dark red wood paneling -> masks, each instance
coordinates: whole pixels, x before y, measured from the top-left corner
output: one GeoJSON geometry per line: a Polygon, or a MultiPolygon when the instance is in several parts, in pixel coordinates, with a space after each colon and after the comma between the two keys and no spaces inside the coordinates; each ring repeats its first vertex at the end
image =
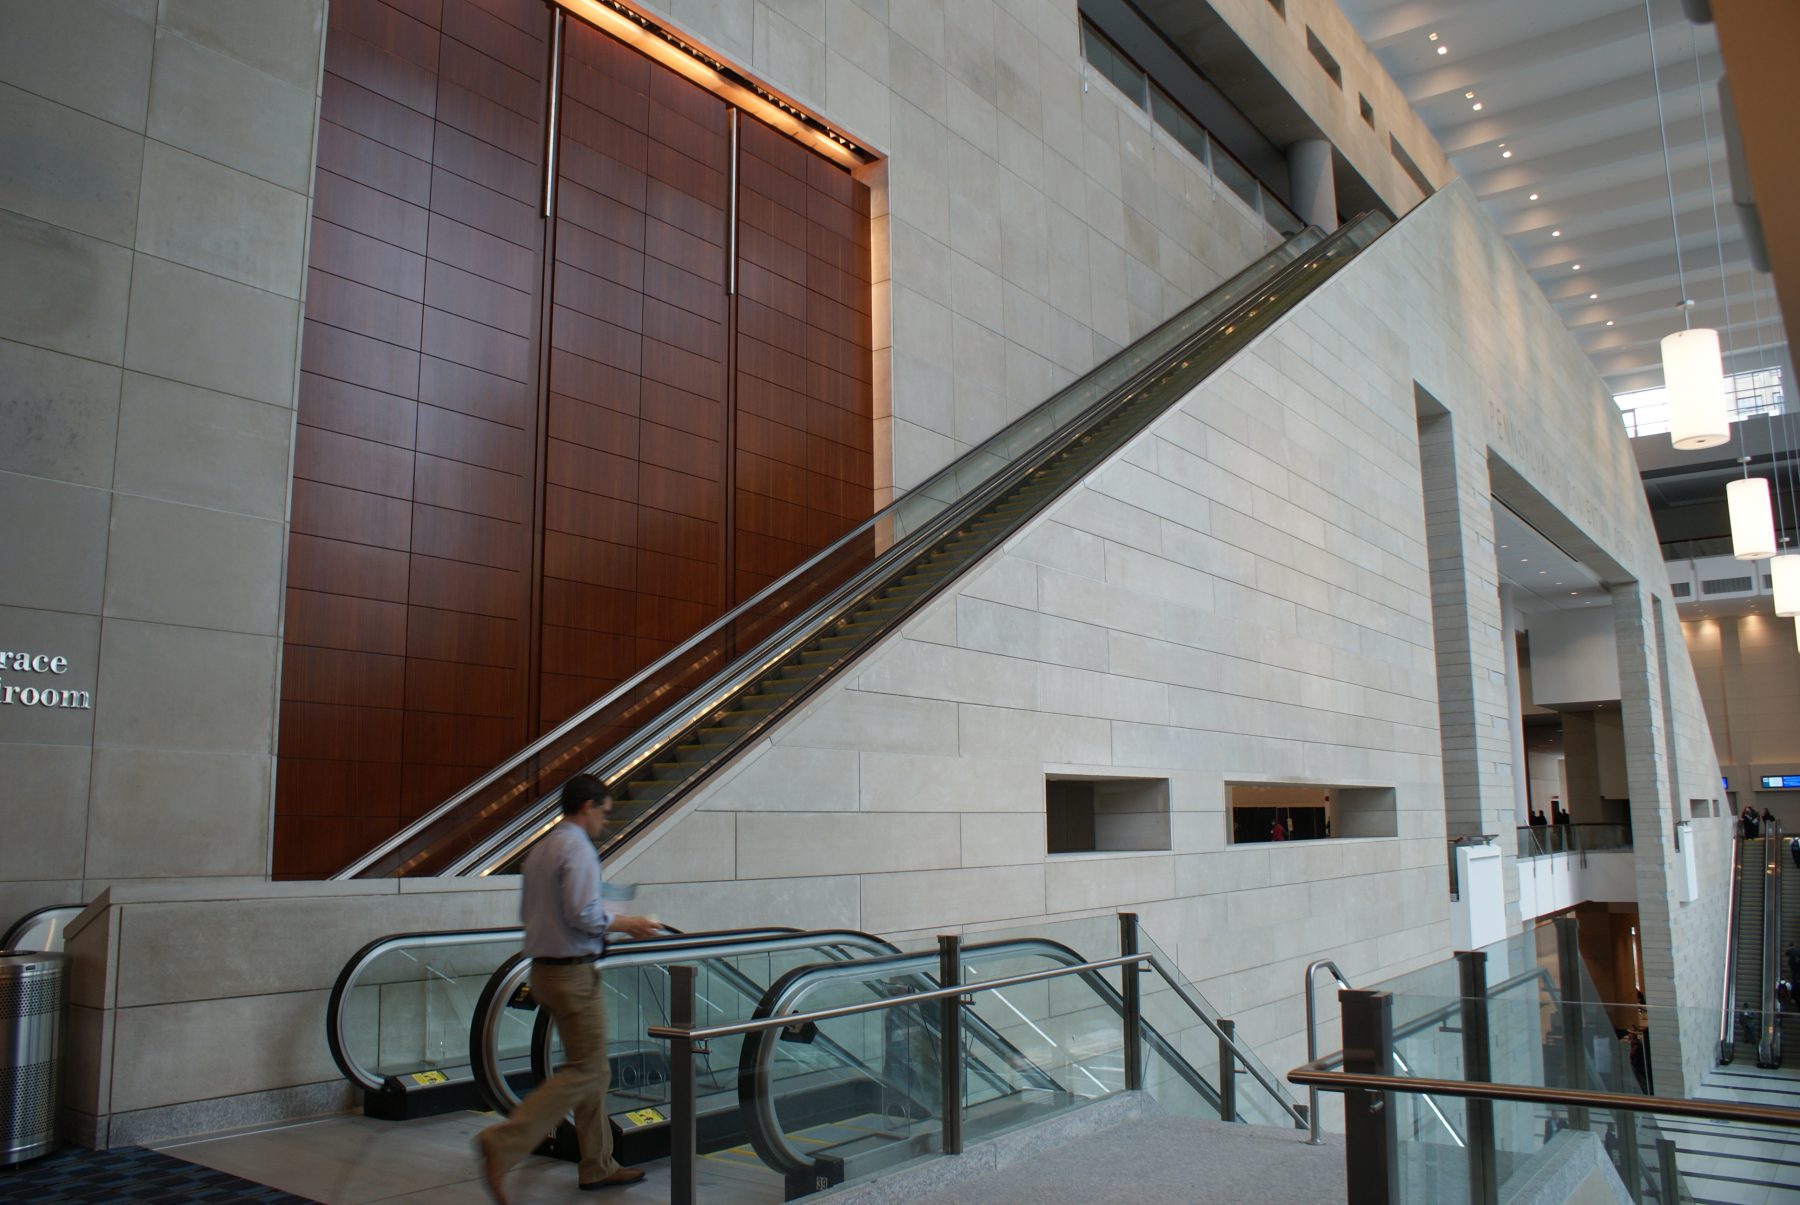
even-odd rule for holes
{"type": "Polygon", "coordinates": [[[527,639],[530,629],[536,307],[543,253],[539,193],[549,11],[537,0],[339,0],[330,9],[298,418],[277,788],[276,875],[330,874],[524,742],[528,730],[527,639]]]}
{"type": "Polygon", "coordinates": [[[865,186],[754,118],[740,116],[740,260],[737,320],[735,490],[735,598],[743,599],[842,534],[873,511],[873,375],[870,330],[869,196],[865,186]]]}
{"type": "Polygon", "coordinates": [[[296,444],[278,769],[275,873],[286,876],[328,875],[631,674],[870,513],[872,437],[868,194],[848,175],[757,122],[741,117],[737,297],[729,292],[731,120],[723,101],[575,19],[566,22],[555,218],[542,217],[542,155],[551,16],[542,0],[333,0],[327,43],[296,444]]]}
{"type": "Polygon", "coordinates": [[[548,384],[540,725],[549,728],[600,695],[718,612],[723,602],[722,573],[728,341],[726,275],[730,119],[724,103],[587,25],[571,21],[566,32],[548,384]],[[686,626],[644,625],[643,616],[685,616],[686,626]]]}

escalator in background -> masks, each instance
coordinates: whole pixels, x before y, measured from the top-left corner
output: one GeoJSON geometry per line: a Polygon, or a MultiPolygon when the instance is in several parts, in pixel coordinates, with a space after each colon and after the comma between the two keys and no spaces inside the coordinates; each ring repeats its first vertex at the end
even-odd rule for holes
{"type": "Polygon", "coordinates": [[[1788,855],[1779,830],[1772,828],[1762,836],[1734,841],[1733,874],[1719,1058],[1719,1063],[1731,1063],[1746,1045],[1760,1067],[1780,1066],[1783,1023],[1777,1003],[1777,984],[1784,973],[1782,956],[1787,929],[1784,919],[1784,897],[1790,889],[1782,879],[1800,880],[1800,873],[1782,876],[1782,860],[1788,855]]]}
{"type": "MultiPolygon", "coordinates": [[[[1790,839],[1779,840],[1774,855],[1781,868],[1778,893],[1780,917],[1779,928],[1781,936],[1776,961],[1780,980],[1789,982],[1793,996],[1800,997],[1800,975],[1796,975],[1786,953],[1791,949],[1800,950],[1800,866],[1794,862],[1788,848],[1790,839]]],[[[1789,1029],[1793,1029],[1795,1038],[1800,1041],[1800,999],[1792,999],[1780,1013],[1784,1040],[1789,1029]],[[1798,1023],[1791,1027],[1785,1023],[1793,1019],[1798,1023]]]]}
{"type": "Polygon", "coordinates": [[[557,818],[556,791],[575,772],[594,772],[614,786],[618,800],[602,853],[621,848],[855,657],[903,621],[1162,414],[1351,260],[1387,227],[1386,218],[1366,214],[1325,239],[1315,230],[1305,231],[973,450],[856,529],[343,871],[337,877],[485,874],[508,870],[557,818]]]}
{"type": "Polygon", "coordinates": [[[1736,887],[1735,931],[1733,937],[1735,956],[1731,970],[1736,1008],[1733,1024],[1735,1039],[1741,1044],[1747,1044],[1752,1055],[1756,1052],[1760,1027],[1760,1004],[1762,989],[1765,864],[1765,843],[1760,837],[1742,840],[1741,870],[1736,887]]]}

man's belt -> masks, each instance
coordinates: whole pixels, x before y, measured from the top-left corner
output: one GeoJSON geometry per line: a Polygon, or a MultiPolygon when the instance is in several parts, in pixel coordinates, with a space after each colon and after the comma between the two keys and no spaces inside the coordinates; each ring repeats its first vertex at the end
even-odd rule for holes
{"type": "Polygon", "coordinates": [[[593,964],[602,956],[599,952],[579,955],[563,957],[534,957],[534,963],[561,966],[593,964]]]}

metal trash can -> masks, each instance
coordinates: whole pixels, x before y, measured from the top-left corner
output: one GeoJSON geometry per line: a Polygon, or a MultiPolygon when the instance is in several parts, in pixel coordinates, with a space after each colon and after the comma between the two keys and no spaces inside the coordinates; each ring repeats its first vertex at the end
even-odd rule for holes
{"type": "Polygon", "coordinates": [[[10,1166],[51,1152],[55,1147],[59,1092],[63,1011],[66,994],[66,956],[58,953],[0,951],[0,1166],[10,1166]]]}

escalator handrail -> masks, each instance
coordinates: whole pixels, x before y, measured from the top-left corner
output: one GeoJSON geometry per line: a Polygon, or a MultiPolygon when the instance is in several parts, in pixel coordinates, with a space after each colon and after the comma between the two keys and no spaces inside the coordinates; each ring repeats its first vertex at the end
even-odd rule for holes
{"type": "Polygon", "coordinates": [[[1726,1065],[1735,1057],[1736,1033],[1736,979],[1739,950],[1738,926],[1741,912],[1742,876],[1746,839],[1740,821],[1734,815],[1732,822],[1734,833],[1727,920],[1724,969],[1722,978],[1720,1034],[1717,1062],[1726,1065]]]}
{"type": "MultiPolygon", "coordinates": [[[[739,1098],[740,1114],[756,1151],[768,1166],[782,1173],[804,1173],[814,1166],[790,1147],[774,1107],[774,1093],[769,1090],[771,1063],[779,1045],[777,1028],[764,1027],[746,1032],[740,1055],[739,1098]]],[[[753,1014],[753,1021],[776,1020],[789,1013],[798,996],[829,980],[870,978],[869,971],[886,970],[893,974],[935,972],[940,964],[938,951],[905,953],[841,964],[819,964],[794,968],[772,984],[753,1014]]],[[[1078,975],[1117,1015],[1125,1016],[1125,998],[1104,978],[1101,967],[1120,964],[1118,959],[1091,963],[1070,947],[1047,939],[1017,939],[962,946],[963,963],[986,957],[1004,958],[1030,954],[1061,964],[1054,973],[1023,977],[1045,979],[1063,975],[1078,975]]],[[[1175,1072],[1215,1108],[1220,1104],[1219,1094],[1153,1026],[1141,1024],[1143,1038],[1175,1072]]],[[[934,989],[895,997],[878,1006],[892,1008],[935,996],[934,989]]],[[[1009,978],[986,984],[968,980],[960,986],[968,994],[1008,987],[1009,978]]],[[[1017,1050],[995,1033],[992,1037],[1012,1050],[1017,1060],[1000,1051],[1002,1060],[1019,1069],[1017,1050]]],[[[1151,954],[1120,956],[1141,966],[1152,961],[1151,954]]],[[[967,1032],[979,1032],[972,1024],[967,1032]]]]}
{"type": "Polygon", "coordinates": [[[40,918],[52,913],[62,912],[67,914],[63,921],[72,920],[85,910],[86,904],[74,903],[41,906],[26,913],[10,926],[0,938],[0,950],[12,950],[16,941],[24,933],[40,918]]]}
{"type": "MultiPolygon", "coordinates": [[[[1189,319],[1195,307],[1232,288],[1245,288],[1262,275],[1270,276],[1323,243],[1318,229],[1309,227],[1172,317],[1139,340],[1133,342],[982,443],[976,446],[842,537],[827,546],[620,684],[334,875],[335,879],[361,877],[369,868],[393,855],[403,844],[496,783],[520,763],[549,752],[605,708],[632,696],[658,675],[692,657],[695,652],[743,614],[765,606],[832,556],[880,527],[918,499],[932,497],[931,490],[955,477],[967,466],[994,455],[990,448],[1055,403],[1150,339],[1189,319]],[[1303,240],[1312,240],[1295,252],[1303,240]],[[1293,251],[1288,260],[1278,258],[1293,251]]],[[[537,801],[545,808],[556,799],[555,790],[537,801]]],[[[1096,407],[1118,399],[1116,390],[1096,403],[1096,407]]],[[[1048,439],[1083,419],[1079,418],[1058,428],[1048,439]]],[[[1004,474],[1005,464],[993,472],[1004,474]]]]}
{"type": "Polygon", "coordinates": [[[1288,1114],[1297,1127],[1304,1128],[1308,1119],[1289,1098],[1285,1090],[1275,1084],[1257,1059],[1232,1035],[1227,1034],[1205,1008],[1189,994],[1183,982],[1158,958],[1153,957],[1149,965],[1155,970],[1182,1001],[1225,1046],[1229,1047],[1237,1061],[1288,1114]]]}
{"type": "MultiPolygon", "coordinates": [[[[871,563],[691,693],[685,699],[589,766],[588,772],[615,782],[738,694],[753,687],[758,677],[861,600],[866,589],[902,570],[915,553],[936,544],[1042,466],[1050,455],[1131,401],[1148,384],[1217,333],[1228,333],[1258,312],[1255,308],[1347,243],[1386,221],[1377,215],[1363,215],[1286,262],[1147,365],[984,479],[981,484],[886,550],[871,563]]],[[[553,790],[482,838],[443,872],[458,875],[490,873],[517,855],[555,821],[557,792],[553,790]]],[[[605,851],[611,854],[669,810],[716,765],[730,759],[831,674],[829,670],[769,712],[692,772],[683,784],[605,838],[605,851]]],[[[830,553],[869,532],[891,512],[929,491],[921,486],[833,545],[830,553]]],[[[1159,332],[1230,289],[1272,260],[1268,256],[1158,328],[1159,332]]],[[[890,629],[927,602],[933,591],[925,591],[889,621],[890,629]]],[[[776,584],[788,584],[821,559],[817,556],[776,584]]],[[[1065,395],[1066,389],[1017,422],[1024,423],[1065,395]]],[[[1080,379],[1085,381],[1114,361],[1110,360],[1080,379]]],[[[840,662],[856,655],[856,650],[846,650],[840,662]]],[[[745,603],[731,614],[742,614],[751,604],[745,603]]],[[[689,650],[699,638],[681,647],[689,650]]]]}
{"type": "MultiPolygon", "coordinates": [[[[600,971],[671,960],[664,956],[679,953],[682,961],[822,947],[868,950],[880,954],[896,949],[884,939],[857,930],[828,930],[804,931],[790,926],[687,934],[683,944],[622,943],[609,949],[598,962],[600,971]]],[[[492,973],[478,997],[470,1023],[469,1052],[471,1070],[482,1098],[496,1111],[508,1115],[518,1100],[507,1081],[498,1054],[500,1021],[505,1015],[506,1003],[528,977],[532,959],[521,951],[511,956],[492,973]]],[[[535,1080],[545,1079],[547,1041],[534,1025],[531,1061],[535,1080]]],[[[752,991],[759,996],[763,988],[752,984],[752,991]]]]}
{"type": "MultiPolygon", "coordinates": [[[[344,1038],[350,994],[369,965],[382,955],[396,949],[490,944],[523,941],[523,929],[515,925],[477,929],[406,932],[390,934],[371,940],[349,957],[333,984],[326,1006],[326,1036],[332,1059],[346,1079],[370,1092],[382,1089],[384,1079],[360,1065],[350,1052],[344,1038]]],[[[666,926],[668,935],[630,943],[634,948],[684,950],[697,938],[722,936],[726,932],[690,935],[666,926]]]]}
{"type": "Polygon", "coordinates": [[[397,948],[426,948],[451,945],[473,945],[522,940],[523,930],[516,926],[478,929],[412,932],[389,934],[366,943],[347,960],[334,981],[326,1006],[326,1032],[328,1047],[334,1062],[343,1076],[366,1091],[378,1091],[384,1081],[360,1065],[350,1053],[344,1040],[345,1014],[351,990],[367,967],[380,955],[397,948]]]}
{"type": "Polygon", "coordinates": [[[1778,1067],[1782,1059],[1782,1035],[1776,986],[1780,977],[1781,955],[1781,911],[1780,882],[1783,871],[1782,857],[1783,847],[1781,828],[1778,820],[1765,824],[1765,862],[1761,1006],[1762,1035],[1758,1048],[1759,1067],[1778,1067]]]}

